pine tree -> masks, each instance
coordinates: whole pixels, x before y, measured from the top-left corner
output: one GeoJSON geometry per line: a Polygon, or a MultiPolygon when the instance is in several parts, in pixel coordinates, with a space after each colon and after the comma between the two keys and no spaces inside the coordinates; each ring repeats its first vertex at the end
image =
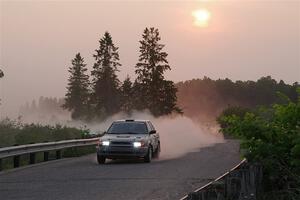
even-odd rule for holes
{"type": "MultiPolygon", "coordinates": [[[[3,76],[4,78],[4,74],[2,70],[0,68],[0,80],[3,76]]],[[[0,106],[1,104],[1,98],[0,100],[0,106]]]]}
{"type": "Polygon", "coordinates": [[[34,100],[32,100],[30,108],[31,113],[32,113],[36,114],[38,110],[38,108],[36,104],[36,101],[34,100]]]}
{"type": "Polygon", "coordinates": [[[143,38],[140,42],[140,52],[139,61],[136,65],[136,71],[137,77],[135,87],[137,89],[138,101],[136,104],[139,109],[149,109],[153,115],[158,116],[172,113],[174,111],[181,112],[179,108],[176,105],[177,98],[176,95],[177,90],[172,81],[165,80],[164,76],[164,72],[171,69],[168,63],[167,58],[168,54],[163,51],[164,45],[159,43],[160,39],[161,40],[158,29],[153,28],[146,28],[144,31],[142,36],[143,38]]]}
{"type": "Polygon", "coordinates": [[[133,84],[132,88],[133,92],[132,100],[133,104],[133,109],[140,111],[144,110],[148,108],[147,103],[147,96],[144,94],[146,94],[146,90],[145,90],[147,85],[142,83],[143,82],[138,82],[137,79],[136,79],[133,84]]]}
{"type": "Polygon", "coordinates": [[[95,114],[98,118],[103,119],[113,114],[117,113],[120,109],[120,93],[119,88],[120,82],[116,74],[118,70],[118,66],[122,66],[119,62],[119,58],[118,49],[113,43],[111,35],[107,32],[105,32],[104,36],[100,39],[99,44],[99,49],[95,50],[97,52],[94,56],[96,62],[91,73],[92,77],[92,85],[93,89],[92,98],[92,102],[95,114]]]}
{"type": "Polygon", "coordinates": [[[129,115],[130,115],[133,109],[133,103],[132,99],[133,95],[133,85],[131,81],[129,76],[127,76],[123,83],[121,87],[121,95],[122,93],[121,102],[121,110],[129,115]]]}
{"type": "Polygon", "coordinates": [[[67,92],[65,96],[65,102],[62,107],[72,112],[72,119],[78,119],[82,120],[86,119],[86,118],[88,114],[89,92],[89,77],[86,73],[87,71],[86,64],[84,64],[84,58],[82,58],[79,52],[72,61],[72,66],[70,66],[68,72],[69,70],[70,76],[68,82],[67,92]]]}

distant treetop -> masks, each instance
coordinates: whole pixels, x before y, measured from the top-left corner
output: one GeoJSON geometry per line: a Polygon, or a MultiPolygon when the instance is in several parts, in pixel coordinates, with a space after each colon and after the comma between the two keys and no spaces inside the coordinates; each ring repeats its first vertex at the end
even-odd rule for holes
{"type": "Polygon", "coordinates": [[[3,71],[0,69],[0,77],[1,79],[4,75],[3,71]]]}

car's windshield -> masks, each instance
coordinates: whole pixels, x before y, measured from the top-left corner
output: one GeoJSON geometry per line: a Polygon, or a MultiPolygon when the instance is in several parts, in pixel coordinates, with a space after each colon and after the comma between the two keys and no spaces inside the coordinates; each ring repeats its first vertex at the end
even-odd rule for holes
{"type": "Polygon", "coordinates": [[[114,122],[111,126],[107,132],[107,133],[112,134],[147,134],[147,127],[145,123],[143,122],[114,122]]]}

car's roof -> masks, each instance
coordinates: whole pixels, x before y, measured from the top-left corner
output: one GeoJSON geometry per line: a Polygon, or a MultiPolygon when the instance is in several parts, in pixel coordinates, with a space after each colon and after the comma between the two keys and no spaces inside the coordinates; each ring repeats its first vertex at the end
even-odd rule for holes
{"type": "Polygon", "coordinates": [[[124,119],[120,120],[116,120],[115,122],[149,122],[149,120],[134,119],[133,119],[124,119]]]}

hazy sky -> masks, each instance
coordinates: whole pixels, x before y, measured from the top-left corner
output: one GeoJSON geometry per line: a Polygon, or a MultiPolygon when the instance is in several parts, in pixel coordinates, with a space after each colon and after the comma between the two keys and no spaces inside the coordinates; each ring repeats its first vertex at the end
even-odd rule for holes
{"type": "Polygon", "coordinates": [[[270,75],[278,80],[282,79],[289,83],[300,81],[300,1],[262,1],[248,1],[244,0],[228,1],[108,1],[6,1],[0,0],[0,67],[5,71],[5,78],[0,81],[0,95],[2,99],[1,114],[15,114],[20,104],[42,96],[51,96],[62,97],[65,92],[68,74],[67,70],[71,60],[77,52],[81,52],[90,70],[94,61],[92,56],[98,45],[98,40],[108,30],[111,34],[115,44],[119,49],[122,66],[119,74],[121,81],[128,74],[134,78],[134,67],[138,57],[139,43],[143,29],[150,26],[156,27],[160,30],[162,41],[166,45],[165,49],[169,54],[168,59],[173,70],[167,73],[167,78],[178,81],[207,76],[214,79],[227,77],[236,80],[255,80],[262,76],[270,75]],[[198,9],[205,9],[210,12],[211,17],[206,27],[195,27],[192,12],[198,9]]]}

